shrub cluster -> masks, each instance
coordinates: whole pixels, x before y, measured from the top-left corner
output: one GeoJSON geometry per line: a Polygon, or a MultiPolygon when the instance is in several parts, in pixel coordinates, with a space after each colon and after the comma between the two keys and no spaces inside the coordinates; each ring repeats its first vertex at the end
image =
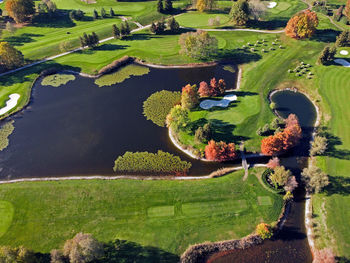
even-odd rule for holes
{"type": "Polygon", "coordinates": [[[290,69],[289,68],[288,73],[295,73],[295,76],[299,77],[304,76],[305,76],[310,79],[310,77],[311,79],[313,74],[310,70],[311,67],[313,67],[309,64],[303,63],[305,62],[300,62],[294,69],[290,69]]]}
{"type": "Polygon", "coordinates": [[[154,93],[144,101],[143,106],[143,113],[146,118],[154,123],[159,126],[164,127],[166,118],[170,111],[175,105],[180,103],[181,97],[181,92],[174,92],[163,90],[154,93]]]}
{"type": "Polygon", "coordinates": [[[139,173],[169,175],[186,175],[191,167],[191,163],[183,161],[179,157],[169,153],[160,150],[156,153],[142,152],[126,152],[123,156],[119,156],[115,161],[115,164],[113,170],[118,173],[139,174],[139,173]]]}

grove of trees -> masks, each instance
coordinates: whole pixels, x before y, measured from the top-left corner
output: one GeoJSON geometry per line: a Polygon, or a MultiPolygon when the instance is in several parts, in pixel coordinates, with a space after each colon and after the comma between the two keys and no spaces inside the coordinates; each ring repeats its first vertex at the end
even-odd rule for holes
{"type": "Polygon", "coordinates": [[[208,83],[204,81],[200,82],[200,85],[198,91],[200,97],[214,97],[220,95],[221,95],[225,92],[226,88],[226,84],[224,80],[220,78],[218,82],[215,77],[210,80],[209,86],[208,83]]]}
{"type": "Polygon", "coordinates": [[[290,114],[286,120],[285,119],[286,126],[284,130],[280,132],[276,132],[275,134],[262,139],[261,146],[261,151],[263,154],[273,156],[281,153],[295,146],[299,141],[301,139],[302,133],[297,117],[293,114],[290,114]]]}
{"type": "Polygon", "coordinates": [[[350,31],[344,30],[346,31],[342,31],[341,34],[338,35],[336,41],[336,46],[343,47],[345,47],[350,46],[350,31]]]}
{"type": "Polygon", "coordinates": [[[205,148],[205,156],[207,160],[213,161],[217,161],[221,162],[230,160],[234,159],[237,155],[235,148],[235,144],[233,143],[227,143],[222,141],[218,142],[213,141],[215,140],[210,140],[205,148]]]}
{"type": "Polygon", "coordinates": [[[324,65],[328,64],[334,60],[335,56],[337,51],[335,47],[332,47],[326,46],[321,53],[318,59],[318,61],[319,63],[324,65]]]}
{"type": "Polygon", "coordinates": [[[286,27],[285,30],[286,35],[293,38],[298,39],[308,38],[312,36],[315,32],[319,22],[318,23],[318,18],[316,13],[309,10],[305,10],[305,11],[300,12],[292,17],[288,22],[286,27]]]}

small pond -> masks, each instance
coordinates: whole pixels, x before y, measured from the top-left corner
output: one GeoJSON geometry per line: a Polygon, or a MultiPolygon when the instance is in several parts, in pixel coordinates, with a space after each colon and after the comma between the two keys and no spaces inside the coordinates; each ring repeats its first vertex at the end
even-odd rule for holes
{"type": "Polygon", "coordinates": [[[183,160],[192,161],[191,175],[202,175],[215,170],[223,165],[193,160],[174,147],[169,140],[166,128],[162,128],[157,126],[143,116],[143,102],[153,93],[161,90],[180,91],[183,86],[189,83],[196,84],[203,80],[208,81],[213,77],[224,78],[229,88],[233,88],[236,82],[236,74],[223,69],[222,65],[208,67],[187,69],[151,69],[148,74],[127,79],[121,83],[103,87],[98,87],[95,83],[95,79],[77,76],[75,80],[59,87],[41,86],[41,79],[35,83],[30,104],[25,110],[13,116],[15,129],[13,133],[9,138],[10,144],[4,151],[0,152],[0,179],[9,179],[28,177],[66,176],[75,175],[113,175],[112,167],[116,158],[128,151],[144,151],[155,152],[159,149],[180,156],[183,160]]]}

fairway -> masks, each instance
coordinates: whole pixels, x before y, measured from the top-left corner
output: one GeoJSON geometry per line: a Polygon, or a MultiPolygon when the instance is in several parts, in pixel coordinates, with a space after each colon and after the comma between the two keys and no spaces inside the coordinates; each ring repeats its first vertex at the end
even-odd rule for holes
{"type": "Polygon", "coordinates": [[[256,177],[261,175],[263,168],[257,168],[250,171],[248,180],[243,182],[243,171],[238,171],[221,178],[189,181],[170,181],[166,180],[154,181],[121,180],[111,181],[98,181],[94,180],[50,182],[22,183],[0,186],[0,199],[4,200],[4,204],[13,204],[14,212],[12,224],[8,230],[2,227],[3,235],[0,239],[0,244],[5,244],[13,246],[22,245],[41,252],[48,252],[52,249],[62,246],[63,242],[79,232],[91,233],[98,239],[106,242],[115,238],[124,239],[144,245],[154,246],[166,251],[179,255],[191,244],[207,241],[216,241],[243,237],[253,231],[257,223],[262,221],[270,223],[277,220],[283,204],[281,196],[269,192],[264,189],[256,177]],[[260,195],[271,199],[271,205],[267,206],[258,205],[260,195]]]}
{"type": "Polygon", "coordinates": [[[0,201],[0,219],[1,217],[0,224],[0,237],[4,235],[6,233],[12,222],[13,217],[14,213],[14,209],[13,204],[7,201],[0,201]]]}

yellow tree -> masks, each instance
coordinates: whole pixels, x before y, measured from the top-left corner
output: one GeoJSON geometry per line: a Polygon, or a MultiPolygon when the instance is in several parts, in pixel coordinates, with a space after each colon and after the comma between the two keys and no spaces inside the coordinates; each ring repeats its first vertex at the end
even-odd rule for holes
{"type": "Polygon", "coordinates": [[[204,12],[206,8],[206,0],[197,0],[196,5],[196,9],[201,12],[204,12]]]}
{"type": "Polygon", "coordinates": [[[10,45],[9,43],[5,42],[0,42],[0,63],[7,68],[9,68],[9,69],[23,65],[24,60],[23,57],[22,53],[10,45]]]}
{"type": "Polygon", "coordinates": [[[350,0],[348,0],[346,4],[345,11],[345,17],[346,15],[349,21],[350,19],[350,0]]]}

